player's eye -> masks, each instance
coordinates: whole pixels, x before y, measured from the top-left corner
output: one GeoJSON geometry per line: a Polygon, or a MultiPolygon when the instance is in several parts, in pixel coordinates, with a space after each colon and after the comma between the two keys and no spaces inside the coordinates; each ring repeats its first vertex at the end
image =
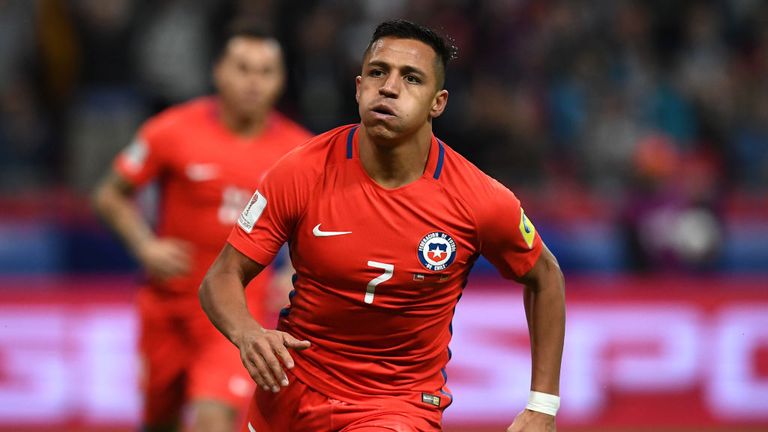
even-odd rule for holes
{"type": "Polygon", "coordinates": [[[260,75],[265,78],[271,78],[275,77],[279,75],[279,71],[277,68],[273,67],[265,67],[267,68],[263,68],[260,72],[260,75]]]}
{"type": "Polygon", "coordinates": [[[405,78],[406,82],[410,83],[411,84],[419,84],[421,83],[421,79],[416,76],[412,75],[406,75],[405,78]]]}
{"type": "Polygon", "coordinates": [[[369,71],[369,76],[374,77],[380,77],[384,75],[384,73],[382,70],[378,69],[373,69],[369,71]]]}

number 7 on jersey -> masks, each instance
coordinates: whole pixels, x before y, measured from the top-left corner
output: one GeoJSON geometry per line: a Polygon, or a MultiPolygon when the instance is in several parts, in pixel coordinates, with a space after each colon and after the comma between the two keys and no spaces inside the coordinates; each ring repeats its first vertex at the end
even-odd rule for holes
{"type": "Polygon", "coordinates": [[[371,280],[367,285],[366,293],[363,301],[367,304],[372,304],[374,297],[375,288],[380,284],[392,278],[394,269],[394,265],[375,261],[368,261],[368,266],[384,270],[384,273],[377,277],[371,280]]]}

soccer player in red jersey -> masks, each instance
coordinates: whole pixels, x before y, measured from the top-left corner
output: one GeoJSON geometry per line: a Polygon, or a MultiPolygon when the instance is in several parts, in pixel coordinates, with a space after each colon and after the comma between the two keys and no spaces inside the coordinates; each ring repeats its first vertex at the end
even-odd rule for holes
{"type": "Polygon", "coordinates": [[[452,402],[444,369],[450,357],[451,319],[473,263],[482,254],[506,277],[524,283],[524,301],[532,342],[532,377],[530,402],[509,427],[509,431],[554,431],[564,333],[564,281],[556,260],[544,245],[514,194],[478,169],[432,134],[432,120],[444,111],[449,94],[443,89],[445,65],[453,53],[442,38],[426,28],[399,19],[379,25],[364,55],[362,73],[355,81],[361,124],[336,128],[309,141],[278,162],[270,171],[243,212],[226,245],[210,269],[200,288],[201,304],[216,327],[239,348],[244,365],[257,384],[244,432],[329,431],[440,431],[442,412],[452,402]],[[282,312],[277,330],[267,330],[247,312],[243,289],[249,280],[264,269],[287,240],[296,275],[289,305],[282,312]]]}
{"type": "MultiPolygon", "coordinates": [[[[305,129],[275,111],[273,107],[282,89],[285,75],[280,45],[272,36],[251,23],[239,23],[229,34],[213,72],[218,95],[196,99],[168,109],[147,121],[138,131],[135,141],[116,157],[112,171],[96,190],[94,197],[96,210],[120,236],[145,269],[148,279],[139,291],[140,333],[139,349],[142,361],[143,423],[146,431],[171,431],[180,429],[182,418],[190,418],[189,430],[197,431],[231,431],[236,429],[238,414],[243,414],[254,386],[241,363],[236,349],[216,331],[198,305],[197,291],[203,277],[224,243],[238,216],[269,167],[296,146],[312,137],[305,129]],[[159,219],[154,233],[131,200],[136,190],[154,179],[160,188],[159,219]]],[[[266,285],[269,279],[267,273],[250,283],[248,304],[251,312],[263,322],[273,321],[265,315],[266,285]]]]}

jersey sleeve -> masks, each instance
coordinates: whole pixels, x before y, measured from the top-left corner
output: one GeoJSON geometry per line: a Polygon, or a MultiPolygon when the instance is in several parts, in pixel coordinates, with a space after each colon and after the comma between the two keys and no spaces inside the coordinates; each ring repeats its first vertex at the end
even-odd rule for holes
{"type": "Polygon", "coordinates": [[[144,124],[139,130],[131,143],[118,154],[113,163],[113,170],[134,186],[138,187],[147,183],[159,175],[163,168],[167,163],[166,156],[169,147],[172,143],[168,130],[159,120],[153,119],[144,124]]]}
{"type": "Polygon", "coordinates": [[[517,197],[508,189],[493,179],[487,178],[488,182],[485,187],[478,191],[474,205],[480,245],[480,251],[500,272],[506,279],[518,278],[526,274],[533,267],[541,253],[543,246],[542,242],[532,223],[523,210],[517,197]]]}
{"type": "Polygon", "coordinates": [[[310,184],[303,174],[294,151],[276,164],[267,174],[258,189],[244,209],[228,238],[228,243],[245,255],[262,265],[269,265],[291,234],[302,213],[309,195],[310,184]]]}

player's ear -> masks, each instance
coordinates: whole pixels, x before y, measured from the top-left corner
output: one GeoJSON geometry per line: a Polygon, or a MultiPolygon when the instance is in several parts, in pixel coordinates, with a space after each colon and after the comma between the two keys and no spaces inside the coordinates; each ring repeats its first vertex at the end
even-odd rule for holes
{"type": "Polygon", "coordinates": [[[448,99],[448,91],[444,89],[437,92],[432,102],[432,106],[430,110],[430,118],[436,118],[440,116],[446,108],[448,99]]]}
{"type": "Polygon", "coordinates": [[[362,80],[361,76],[357,76],[355,80],[355,85],[356,89],[355,96],[356,101],[359,103],[360,90],[361,78],[362,80]]]}

